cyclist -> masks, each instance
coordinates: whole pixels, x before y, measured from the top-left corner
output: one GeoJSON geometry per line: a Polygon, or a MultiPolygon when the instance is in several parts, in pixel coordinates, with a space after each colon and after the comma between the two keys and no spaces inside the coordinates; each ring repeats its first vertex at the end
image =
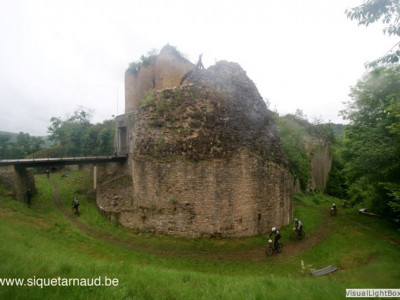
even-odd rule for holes
{"type": "Polygon", "coordinates": [[[301,237],[302,232],[303,228],[303,224],[299,219],[295,218],[294,221],[294,228],[293,228],[296,232],[299,237],[301,237]]]}
{"type": "Polygon", "coordinates": [[[337,208],[335,203],[333,203],[331,207],[331,211],[333,215],[336,215],[337,211],[337,208]]]}
{"type": "Polygon", "coordinates": [[[72,203],[74,211],[75,211],[75,214],[79,214],[79,205],[80,205],[79,201],[75,196],[74,199],[72,203]]]}
{"type": "Polygon", "coordinates": [[[278,249],[278,242],[281,237],[281,235],[279,231],[280,230],[277,230],[274,226],[271,230],[271,233],[269,235],[269,239],[271,239],[272,235],[275,235],[274,242],[274,250],[278,249]]]}

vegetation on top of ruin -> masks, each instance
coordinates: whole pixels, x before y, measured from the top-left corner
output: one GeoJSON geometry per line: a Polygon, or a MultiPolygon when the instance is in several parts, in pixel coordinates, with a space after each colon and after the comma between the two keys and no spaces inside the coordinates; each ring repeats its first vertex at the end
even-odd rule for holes
{"type": "Polygon", "coordinates": [[[139,102],[139,108],[143,108],[148,106],[154,104],[155,98],[156,100],[156,96],[154,92],[155,91],[149,91],[145,93],[145,94],[139,102]]]}
{"type": "Polygon", "coordinates": [[[144,56],[143,54],[140,59],[140,60],[130,63],[128,69],[132,74],[137,75],[142,67],[147,67],[156,61],[156,60],[158,56],[157,54],[152,54],[150,55],[144,56]]]}
{"type": "Polygon", "coordinates": [[[175,57],[180,60],[188,61],[185,57],[185,55],[180,52],[177,48],[177,47],[166,44],[159,53],[158,50],[154,49],[148,52],[147,55],[142,55],[139,60],[130,63],[128,67],[128,71],[129,71],[136,76],[139,72],[142,67],[147,67],[153,64],[161,54],[165,53],[169,53],[173,55],[175,57]]]}

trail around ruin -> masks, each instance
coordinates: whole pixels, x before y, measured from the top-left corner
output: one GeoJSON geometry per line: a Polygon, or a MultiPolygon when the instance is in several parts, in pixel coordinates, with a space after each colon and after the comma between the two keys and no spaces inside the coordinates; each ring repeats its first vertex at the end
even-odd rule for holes
{"type": "MultiPolygon", "coordinates": [[[[227,252],[207,252],[203,251],[197,252],[176,251],[169,249],[161,249],[141,244],[134,241],[127,241],[117,238],[117,237],[94,230],[81,222],[76,215],[75,215],[61,203],[59,193],[60,189],[58,183],[52,179],[51,181],[54,187],[54,193],[53,198],[55,204],[62,213],[78,227],[81,231],[94,238],[103,240],[114,245],[130,248],[155,255],[168,256],[177,256],[190,258],[201,257],[206,257],[214,260],[221,261],[239,260],[242,261],[257,261],[266,260],[265,250],[268,245],[262,246],[257,246],[251,249],[241,250],[235,250],[227,252]]],[[[319,228],[307,236],[304,240],[288,244],[284,244],[284,249],[282,253],[274,257],[284,257],[304,251],[318,244],[326,238],[332,230],[334,226],[334,222],[333,218],[328,218],[319,228]]]]}

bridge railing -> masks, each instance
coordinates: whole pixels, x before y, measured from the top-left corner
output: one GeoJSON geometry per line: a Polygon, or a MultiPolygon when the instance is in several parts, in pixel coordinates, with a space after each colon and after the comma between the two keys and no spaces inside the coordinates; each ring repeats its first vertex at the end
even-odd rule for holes
{"type": "Polygon", "coordinates": [[[37,158],[13,159],[8,159],[0,160],[0,165],[27,165],[60,164],[76,164],[109,162],[118,161],[122,161],[126,159],[128,155],[109,155],[105,156],[95,156],[73,157],[69,157],[47,158],[37,158]]]}

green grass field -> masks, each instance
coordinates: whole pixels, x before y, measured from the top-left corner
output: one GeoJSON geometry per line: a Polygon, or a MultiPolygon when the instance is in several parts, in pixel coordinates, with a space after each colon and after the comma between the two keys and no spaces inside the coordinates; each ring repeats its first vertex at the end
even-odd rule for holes
{"type": "Polygon", "coordinates": [[[298,242],[290,242],[288,237],[291,232],[291,225],[282,228],[284,249],[282,254],[269,258],[265,258],[264,251],[268,241],[266,236],[235,239],[212,240],[208,239],[187,239],[134,232],[104,218],[98,211],[93,197],[87,193],[91,185],[90,180],[83,172],[74,171],[66,178],[61,178],[60,174],[52,174],[50,180],[41,175],[35,177],[38,190],[31,208],[8,197],[5,189],[0,189],[0,278],[23,278],[25,283],[36,283],[36,286],[15,286],[0,285],[0,299],[267,299],[344,299],[346,288],[400,288],[400,233],[381,220],[357,215],[354,209],[339,210],[338,217],[329,217],[328,208],[333,201],[340,205],[340,200],[323,195],[295,195],[295,215],[305,223],[306,240],[298,242]],[[103,282],[106,277],[114,280],[114,286],[37,286],[46,283],[43,279],[65,280],[76,278],[85,282],[100,278],[103,282]],[[79,226],[62,213],[54,201],[55,185],[58,189],[59,197],[64,206],[72,213],[71,203],[73,196],[77,195],[81,203],[80,209],[79,226]],[[327,276],[317,277],[310,276],[310,269],[319,269],[328,265],[338,266],[338,271],[327,276]]]}

